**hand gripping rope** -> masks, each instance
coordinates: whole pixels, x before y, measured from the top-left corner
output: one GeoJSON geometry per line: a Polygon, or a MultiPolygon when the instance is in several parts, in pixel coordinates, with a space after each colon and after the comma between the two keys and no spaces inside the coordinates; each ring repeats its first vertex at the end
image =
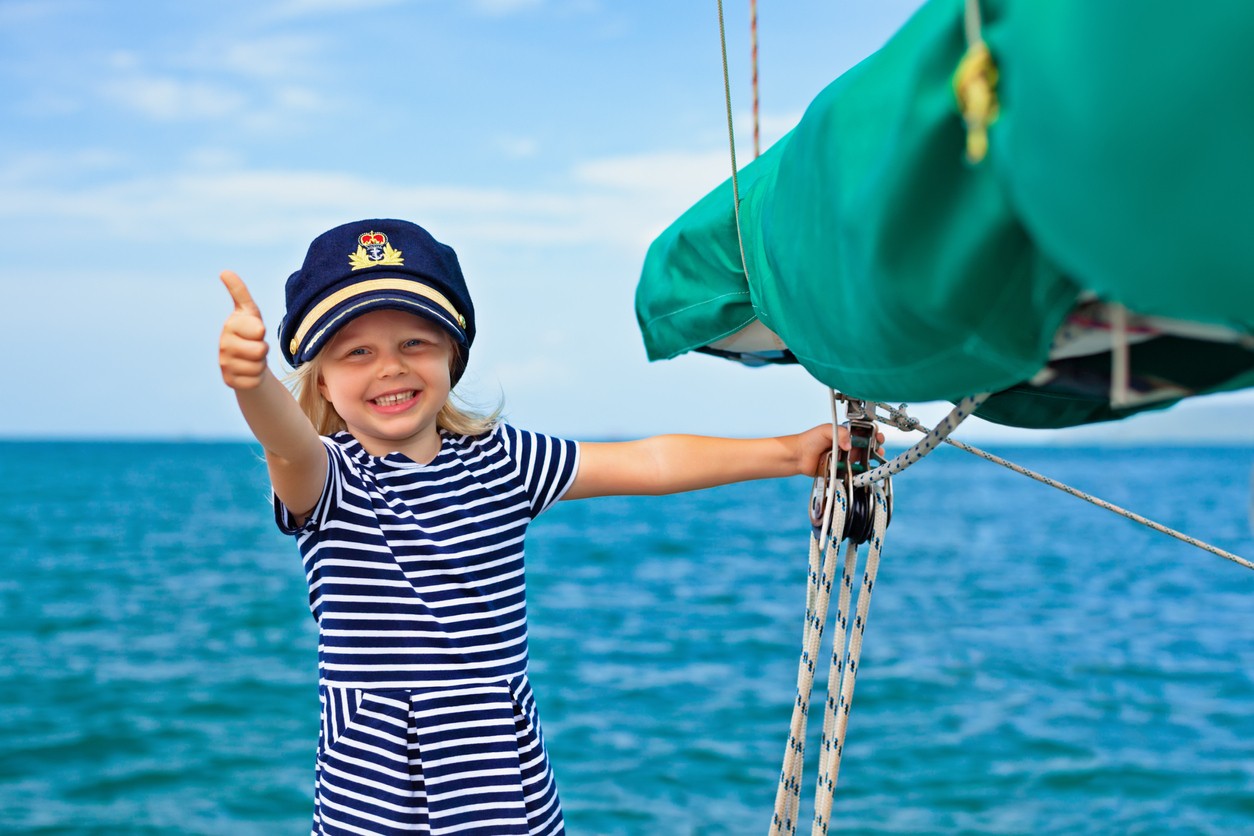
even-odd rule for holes
{"type": "Polygon", "coordinates": [[[845,404],[852,449],[823,456],[810,498],[811,537],[805,618],[795,700],[770,830],[772,836],[795,835],[798,819],[806,733],[816,662],[820,651],[834,579],[836,554],[841,542],[847,542],[835,620],[816,787],[812,834],[827,834],[871,599],[886,530],[891,518],[892,498],[891,477],[927,455],[982,403],[986,394],[965,399],[921,441],[888,463],[878,455],[875,405],[830,391],[834,440],[838,429],[840,401],[845,404]],[[848,620],[858,559],[858,545],[870,543],[861,579],[852,629],[848,620]]]}
{"type": "Polygon", "coordinates": [[[837,399],[845,401],[852,449],[824,456],[815,479],[809,510],[812,527],[805,616],[796,696],[771,826],[771,834],[795,834],[798,819],[806,732],[814,675],[826,622],[840,542],[847,542],[835,620],[814,806],[813,834],[827,834],[869,607],[885,531],[891,517],[891,479],[885,475],[881,481],[857,485],[855,477],[871,473],[870,461],[878,459],[876,422],[864,403],[833,394],[833,420],[835,424],[837,399]],[[870,543],[851,628],[848,619],[858,558],[858,544],[870,543]]]}

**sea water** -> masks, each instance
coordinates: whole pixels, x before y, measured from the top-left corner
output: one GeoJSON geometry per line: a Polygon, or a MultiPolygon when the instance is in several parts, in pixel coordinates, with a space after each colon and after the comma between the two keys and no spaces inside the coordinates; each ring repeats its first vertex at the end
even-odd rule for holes
{"type": "MultiPolygon", "coordinates": [[[[901,475],[871,608],[833,816],[836,830],[857,833],[1254,833],[1254,573],[954,449],[944,448],[901,475]]],[[[317,734],[316,637],[295,545],[273,528],[263,464],[252,444],[3,443],[0,457],[0,832],[91,834],[297,834],[308,832],[317,734]]],[[[808,479],[743,484],[670,498],[617,498],[561,503],[535,521],[527,544],[533,678],[571,834],[761,834],[767,831],[793,703],[805,597],[808,479]]],[[[1254,556],[1249,517],[1252,449],[1024,449],[998,449],[1009,458],[1244,556],[1254,556]]],[[[824,681],[816,682],[803,816],[810,804],[824,681]]]]}

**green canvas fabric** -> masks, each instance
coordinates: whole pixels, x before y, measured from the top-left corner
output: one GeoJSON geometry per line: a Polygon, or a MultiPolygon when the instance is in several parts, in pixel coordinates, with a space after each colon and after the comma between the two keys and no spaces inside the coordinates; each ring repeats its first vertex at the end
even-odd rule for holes
{"type": "MultiPolygon", "coordinates": [[[[1254,3],[1220,0],[1186,8],[1160,0],[1097,3],[1087,0],[983,2],[984,33],[1000,69],[1000,117],[990,130],[990,155],[977,166],[964,161],[965,134],[950,82],[965,49],[962,0],[931,0],[880,50],[821,91],[795,129],[739,174],[746,271],[741,266],[730,179],[711,192],[660,235],[647,254],[637,295],[637,314],[649,358],[672,358],[736,331],[755,316],[776,333],[814,378],[853,397],[890,401],[954,400],[976,392],[999,391],[978,413],[984,418],[1022,426],[1052,427],[1123,417],[1100,396],[1038,391],[1024,384],[1045,365],[1053,334],[1084,290],[1146,314],[1209,322],[1254,332],[1254,134],[1254,3]]],[[[1199,392],[1250,385],[1251,352],[1239,350],[1227,378],[1204,374],[1192,386],[1199,392]]]]}

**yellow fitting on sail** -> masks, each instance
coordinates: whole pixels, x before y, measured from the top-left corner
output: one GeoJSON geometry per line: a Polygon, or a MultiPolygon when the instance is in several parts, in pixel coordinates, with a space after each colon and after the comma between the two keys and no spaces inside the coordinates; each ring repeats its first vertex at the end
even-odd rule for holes
{"type": "Polygon", "coordinates": [[[953,87],[958,106],[967,128],[966,156],[969,162],[976,164],[983,160],[988,150],[988,127],[998,118],[999,106],[996,89],[998,78],[998,68],[984,40],[979,40],[970,45],[959,64],[953,78],[953,87]]]}

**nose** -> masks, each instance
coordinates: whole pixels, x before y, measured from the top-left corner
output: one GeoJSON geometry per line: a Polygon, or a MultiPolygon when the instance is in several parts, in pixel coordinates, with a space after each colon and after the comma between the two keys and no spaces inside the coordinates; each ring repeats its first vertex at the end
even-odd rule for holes
{"type": "Polygon", "coordinates": [[[407,368],[400,354],[394,351],[381,353],[377,364],[378,374],[381,377],[391,377],[398,376],[406,372],[407,368]]]}

